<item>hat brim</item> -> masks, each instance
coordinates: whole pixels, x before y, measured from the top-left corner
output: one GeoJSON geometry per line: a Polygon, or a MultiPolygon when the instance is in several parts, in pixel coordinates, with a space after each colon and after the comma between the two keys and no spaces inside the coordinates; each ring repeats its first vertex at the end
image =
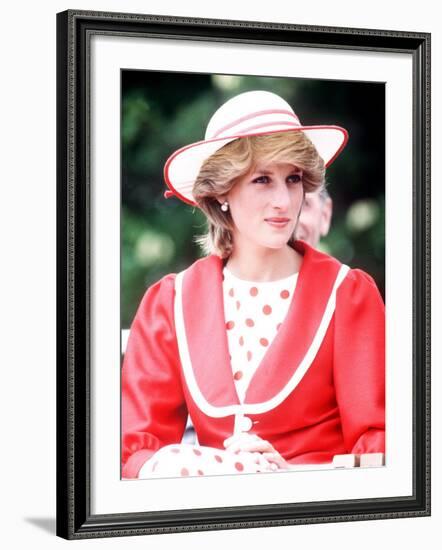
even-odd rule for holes
{"type": "MultiPolygon", "coordinates": [[[[237,139],[247,137],[243,135],[236,135],[227,137],[196,142],[183,147],[174,152],[166,161],[164,169],[164,179],[171,193],[190,205],[197,206],[192,194],[193,186],[202,165],[208,158],[223,146],[237,139]]],[[[345,146],[348,140],[348,133],[343,127],[326,125],[328,126],[302,126],[263,132],[256,132],[247,136],[280,133],[290,131],[301,131],[311,140],[327,167],[335,160],[345,146]]]]}

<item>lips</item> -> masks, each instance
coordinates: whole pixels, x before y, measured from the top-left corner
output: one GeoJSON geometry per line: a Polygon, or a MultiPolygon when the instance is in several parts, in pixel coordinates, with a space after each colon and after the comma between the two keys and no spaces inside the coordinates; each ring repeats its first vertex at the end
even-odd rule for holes
{"type": "Polygon", "coordinates": [[[269,218],[265,219],[266,222],[272,226],[275,227],[281,228],[286,226],[290,221],[290,218],[274,217],[273,218],[269,218]]]}

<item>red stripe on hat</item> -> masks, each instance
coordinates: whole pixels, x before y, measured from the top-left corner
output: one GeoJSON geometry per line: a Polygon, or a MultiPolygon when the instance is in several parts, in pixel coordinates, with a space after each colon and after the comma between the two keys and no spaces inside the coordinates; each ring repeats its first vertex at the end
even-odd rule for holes
{"type": "MultiPolygon", "coordinates": [[[[295,130],[301,129],[300,128],[300,126],[287,121],[273,121],[270,123],[262,123],[247,127],[243,129],[238,132],[238,136],[241,137],[242,134],[250,132],[252,130],[258,130],[264,128],[271,126],[270,127],[277,125],[283,125],[291,127],[295,130]]],[[[276,129],[274,133],[281,133],[278,131],[276,129]]],[[[250,135],[247,136],[250,137],[250,135]]]]}
{"type": "Polygon", "coordinates": [[[278,110],[265,110],[256,112],[239,118],[225,126],[220,129],[214,134],[213,138],[217,137],[224,132],[239,124],[243,122],[259,116],[270,114],[285,114],[295,119],[298,124],[300,124],[298,117],[291,112],[287,110],[280,109],[278,110]]]}

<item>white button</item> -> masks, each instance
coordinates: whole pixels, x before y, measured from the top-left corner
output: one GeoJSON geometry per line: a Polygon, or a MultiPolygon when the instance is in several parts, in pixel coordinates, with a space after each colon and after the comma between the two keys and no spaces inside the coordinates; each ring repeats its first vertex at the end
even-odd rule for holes
{"type": "Polygon", "coordinates": [[[253,424],[252,420],[248,417],[243,417],[240,422],[240,430],[244,432],[246,432],[250,430],[252,428],[253,424]]]}

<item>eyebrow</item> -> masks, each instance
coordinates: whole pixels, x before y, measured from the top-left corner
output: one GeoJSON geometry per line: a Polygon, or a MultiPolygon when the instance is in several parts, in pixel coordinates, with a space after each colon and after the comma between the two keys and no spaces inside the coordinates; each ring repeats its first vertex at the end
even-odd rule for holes
{"type": "MultiPolygon", "coordinates": [[[[252,175],[260,174],[267,175],[272,175],[275,173],[270,170],[262,169],[257,169],[252,172],[252,175]]],[[[302,172],[301,168],[295,167],[290,171],[290,173],[297,172],[302,172]]]]}
{"type": "Polygon", "coordinates": [[[254,175],[258,174],[269,175],[273,175],[273,172],[269,170],[258,170],[260,169],[256,170],[252,173],[254,175]]]}

